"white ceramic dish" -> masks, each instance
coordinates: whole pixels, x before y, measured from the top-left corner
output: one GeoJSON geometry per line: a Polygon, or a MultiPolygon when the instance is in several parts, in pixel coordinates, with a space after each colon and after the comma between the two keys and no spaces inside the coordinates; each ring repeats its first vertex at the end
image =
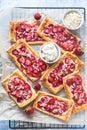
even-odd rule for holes
{"type": "MultiPolygon", "coordinates": [[[[61,52],[60,49],[56,43],[53,42],[46,42],[45,44],[41,45],[41,48],[40,48],[40,55],[43,61],[49,64],[52,64],[55,63],[60,58],[61,52]],[[50,45],[52,45],[53,44],[53,48],[48,49],[48,47],[50,47],[50,45]],[[43,52],[43,48],[46,48],[44,50],[46,50],[46,52],[43,52]],[[53,57],[53,60],[52,60],[53,57]],[[43,53],[45,53],[43,54],[43,53]],[[50,50],[51,49],[51,50],[50,50]],[[48,52],[49,51],[49,52],[48,52]]],[[[52,47],[52,46],[51,47],[52,47]]]]}
{"type": "Polygon", "coordinates": [[[83,16],[81,12],[76,10],[70,10],[66,12],[63,17],[63,23],[66,28],[70,30],[76,30],[80,28],[83,24],[84,21],[83,16]]]}

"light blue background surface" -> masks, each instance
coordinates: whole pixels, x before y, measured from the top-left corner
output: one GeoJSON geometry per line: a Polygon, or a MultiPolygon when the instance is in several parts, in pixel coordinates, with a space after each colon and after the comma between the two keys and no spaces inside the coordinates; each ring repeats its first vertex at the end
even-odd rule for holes
{"type": "MultiPolygon", "coordinates": [[[[87,0],[0,0],[0,10],[1,12],[5,9],[9,7],[13,7],[17,6],[21,7],[19,6],[24,7],[85,7],[87,11],[87,0]]],[[[0,121],[0,130],[11,130],[9,129],[9,125],[8,121],[0,121]]],[[[87,125],[85,129],[82,130],[87,130],[87,125]]],[[[87,19],[87,14],[86,17],[87,19]]]]}

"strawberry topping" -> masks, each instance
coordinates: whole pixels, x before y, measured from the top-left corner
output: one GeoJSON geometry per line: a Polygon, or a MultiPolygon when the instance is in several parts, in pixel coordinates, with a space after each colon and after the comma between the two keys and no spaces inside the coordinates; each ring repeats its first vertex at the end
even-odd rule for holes
{"type": "Polygon", "coordinates": [[[67,32],[66,31],[64,27],[59,25],[57,25],[49,24],[48,26],[44,27],[43,33],[46,34],[44,35],[54,40],[55,43],[56,41],[56,45],[57,44],[63,49],[66,51],[72,51],[75,47],[77,43],[78,45],[78,42],[76,38],[77,37],[75,37],[71,34],[67,32]]]}
{"type": "Polygon", "coordinates": [[[18,77],[15,77],[9,81],[8,86],[9,91],[8,94],[14,96],[17,100],[17,101],[21,103],[23,100],[26,100],[32,96],[32,92],[29,84],[25,82],[25,81],[18,77]],[[28,97],[28,98],[27,99],[27,97],[28,97]]]}
{"type": "Polygon", "coordinates": [[[39,24],[30,24],[27,22],[22,22],[16,26],[16,40],[23,39],[27,42],[41,41],[45,41],[36,33],[38,32],[36,32],[39,26],[39,24]]]}
{"type": "Polygon", "coordinates": [[[57,67],[50,72],[48,78],[48,82],[52,84],[53,87],[57,87],[62,84],[62,78],[67,75],[73,72],[75,68],[75,63],[71,58],[67,57],[62,61],[61,61],[57,67]]]}
{"type": "Polygon", "coordinates": [[[14,49],[12,52],[13,55],[18,55],[18,53],[19,53],[17,49],[14,49]]]}
{"type": "Polygon", "coordinates": [[[86,94],[84,89],[82,85],[82,79],[80,75],[75,75],[73,76],[69,78],[68,78],[66,82],[71,91],[72,95],[72,97],[77,107],[78,106],[82,105],[86,103],[87,103],[87,94],[86,94]]]}
{"type": "MultiPolygon", "coordinates": [[[[19,52],[18,54],[14,53],[13,54],[17,59],[17,60],[21,66],[21,69],[25,71],[27,75],[31,76],[32,77],[36,77],[38,79],[41,77],[41,73],[45,70],[46,70],[47,66],[46,63],[39,58],[35,57],[32,53],[31,55],[31,51],[30,53],[29,51],[23,44],[21,47],[16,50],[19,52]]],[[[15,48],[14,50],[11,52],[15,52],[15,48]]]]}
{"type": "Polygon", "coordinates": [[[64,115],[68,110],[68,105],[63,101],[57,99],[51,96],[47,95],[45,96],[43,96],[39,99],[38,104],[38,108],[46,111],[53,114],[58,115],[64,115]]]}

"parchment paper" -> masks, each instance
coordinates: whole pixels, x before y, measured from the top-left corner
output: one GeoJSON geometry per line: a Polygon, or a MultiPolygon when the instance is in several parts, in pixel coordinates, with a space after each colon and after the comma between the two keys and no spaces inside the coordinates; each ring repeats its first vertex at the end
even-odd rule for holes
{"type": "MultiPolygon", "coordinates": [[[[34,114],[32,115],[26,115],[22,109],[18,108],[18,107],[12,99],[10,98],[9,97],[7,93],[4,89],[0,82],[0,120],[20,120],[32,122],[52,123],[59,124],[67,124],[59,120],[44,114],[40,112],[35,110],[34,114]]],[[[6,51],[11,45],[11,43],[9,41],[9,35],[8,37],[9,29],[9,22],[11,19],[11,13],[12,9],[6,9],[0,16],[0,54],[2,58],[2,76],[0,80],[3,80],[5,78],[15,70],[18,69],[14,64],[9,58],[6,52],[6,51]]],[[[86,124],[86,114],[87,112],[83,111],[76,114],[77,115],[72,114],[68,123],[69,124],[86,124]]],[[[64,13],[64,10],[55,11],[53,10],[40,10],[38,11],[48,15],[51,18],[59,22],[60,23],[62,23],[62,17],[64,13]]],[[[85,48],[87,48],[86,45],[87,47],[86,41],[87,43],[87,34],[86,29],[87,27],[85,23],[84,24],[79,30],[74,32],[78,36],[82,39],[82,43],[80,44],[84,44],[85,48]]],[[[84,63],[85,64],[83,68],[81,69],[81,73],[83,77],[84,82],[87,90],[87,64],[86,59],[87,55],[87,51],[85,51],[85,55],[81,57],[81,59],[84,63]]],[[[24,18],[26,19],[33,19],[32,16],[37,10],[32,10],[27,13],[29,13],[29,17],[24,18]]],[[[65,94],[63,89],[62,91],[57,94],[59,96],[65,97],[65,94]]],[[[37,46],[33,45],[32,47],[34,48],[37,53],[40,53],[38,52],[40,45],[37,46]]],[[[43,85],[42,90],[45,91],[49,92],[43,85]]],[[[33,87],[33,83],[25,76],[25,77],[31,84],[33,87]]],[[[22,16],[22,12],[21,13],[20,11],[21,15],[22,16]]]]}

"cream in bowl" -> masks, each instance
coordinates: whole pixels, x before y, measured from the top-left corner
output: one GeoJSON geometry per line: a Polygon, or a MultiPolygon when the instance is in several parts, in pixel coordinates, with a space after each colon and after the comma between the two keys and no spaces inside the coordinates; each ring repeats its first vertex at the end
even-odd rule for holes
{"type": "Polygon", "coordinates": [[[44,44],[43,44],[40,49],[40,55],[41,57],[46,63],[51,64],[55,62],[59,59],[60,55],[60,49],[57,44],[56,46],[56,43],[52,42],[48,42],[44,44]]]}
{"type": "Polygon", "coordinates": [[[71,30],[76,30],[80,28],[82,26],[83,22],[83,17],[81,13],[81,12],[74,10],[69,10],[71,11],[67,11],[64,16],[63,19],[63,23],[65,27],[71,30]]]}

